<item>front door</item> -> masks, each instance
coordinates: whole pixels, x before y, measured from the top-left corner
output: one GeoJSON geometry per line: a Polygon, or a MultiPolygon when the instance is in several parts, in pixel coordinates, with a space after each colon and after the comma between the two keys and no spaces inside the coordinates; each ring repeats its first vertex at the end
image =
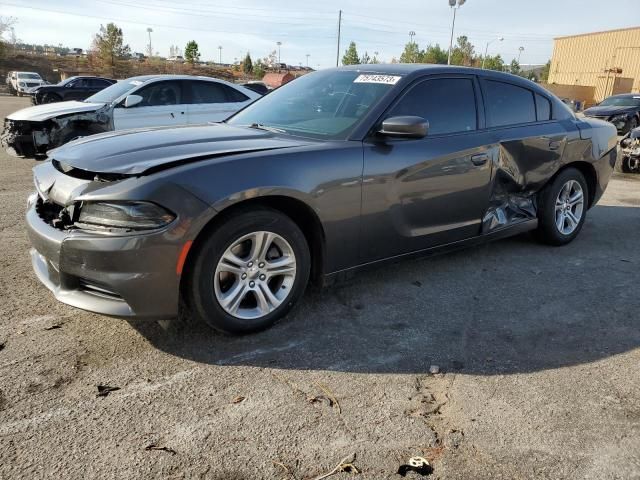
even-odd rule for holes
{"type": "Polygon", "coordinates": [[[172,80],[155,82],[132,93],[142,96],[143,100],[138,104],[128,108],[124,108],[124,101],[114,108],[114,128],[117,130],[144,127],[169,126],[187,124],[187,107],[184,103],[181,82],[172,80]]]}
{"type": "Polygon", "coordinates": [[[366,262],[470,238],[480,234],[482,217],[487,207],[490,192],[491,166],[497,150],[484,126],[484,117],[480,113],[480,87],[474,76],[455,75],[431,77],[420,81],[409,88],[383,117],[412,115],[422,117],[430,123],[427,136],[421,139],[408,139],[383,137],[373,134],[364,143],[361,261],[366,262]]]}

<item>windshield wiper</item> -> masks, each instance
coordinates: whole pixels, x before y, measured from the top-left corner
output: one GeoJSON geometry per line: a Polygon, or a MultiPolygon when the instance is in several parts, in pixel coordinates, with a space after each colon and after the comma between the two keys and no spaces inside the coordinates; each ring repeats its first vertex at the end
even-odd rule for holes
{"type": "Polygon", "coordinates": [[[286,131],[282,129],[277,128],[258,123],[253,123],[248,127],[251,128],[258,129],[268,131],[274,133],[286,133],[286,131]]]}

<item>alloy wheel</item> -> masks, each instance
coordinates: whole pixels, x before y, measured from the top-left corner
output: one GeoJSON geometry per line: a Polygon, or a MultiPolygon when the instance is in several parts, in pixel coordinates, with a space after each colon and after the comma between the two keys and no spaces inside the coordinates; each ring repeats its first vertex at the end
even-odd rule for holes
{"type": "Polygon", "coordinates": [[[560,190],[555,203],[555,213],[556,227],[561,234],[565,235],[569,235],[573,233],[579,225],[582,218],[584,207],[584,194],[581,184],[575,180],[568,180],[560,190]]]}
{"type": "Polygon", "coordinates": [[[214,287],[216,299],[225,312],[237,318],[246,319],[258,319],[272,312],[284,302],[291,292],[296,276],[296,257],[290,244],[281,236],[275,233],[266,231],[256,231],[243,236],[232,242],[221,257],[215,270],[214,287]]]}

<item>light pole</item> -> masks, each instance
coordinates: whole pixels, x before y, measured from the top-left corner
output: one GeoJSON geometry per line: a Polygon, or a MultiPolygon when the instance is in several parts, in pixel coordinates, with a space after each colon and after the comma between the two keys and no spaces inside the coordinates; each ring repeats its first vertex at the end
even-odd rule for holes
{"type": "Polygon", "coordinates": [[[149,27],[147,29],[149,40],[148,49],[149,57],[152,57],[153,55],[152,45],[151,38],[151,34],[153,31],[153,29],[149,27]]]}
{"type": "Polygon", "coordinates": [[[409,33],[410,39],[410,43],[413,43],[413,37],[416,35],[415,31],[410,31],[409,33]]]}
{"type": "Polygon", "coordinates": [[[277,42],[278,50],[278,61],[279,65],[281,63],[280,56],[282,42],[280,41],[277,42]]]}
{"type": "Polygon", "coordinates": [[[219,64],[222,64],[222,48],[223,48],[222,46],[218,46],[219,54],[219,64]]]}
{"type": "Polygon", "coordinates": [[[491,40],[486,43],[485,51],[481,68],[484,69],[489,45],[495,41],[497,40],[501,42],[502,41],[505,39],[503,37],[499,37],[501,38],[491,40]]]}
{"type": "Polygon", "coordinates": [[[308,69],[309,65],[309,60],[310,54],[306,54],[306,66],[308,69]]]}
{"type": "Polygon", "coordinates": [[[455,26],[456,12],[465,2],[467,0],[449,0],[449,5],[453,11],[453,18],[451,30],[450,44],[448,54],[448,65],[450,65],[453,45],[454,30],[455,26]]]}
{"type": "Polygon", "coordinates": [[[518,61],[517,59],[518,65],[520,64],[520,60],[522,52],[525,50],[523,46],[520,46],[518,50],[519,50],[518,61]]]}

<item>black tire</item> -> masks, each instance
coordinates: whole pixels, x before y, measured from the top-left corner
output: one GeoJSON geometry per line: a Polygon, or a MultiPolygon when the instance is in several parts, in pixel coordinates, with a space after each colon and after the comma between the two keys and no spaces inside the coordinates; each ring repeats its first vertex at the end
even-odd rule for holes
{"type": "Polygon", "coordinates": [[[233,216],[228,217],[219,225],[198,246],[193,261],[190,262],[185,292],[189,309],[195,317],[217,330],[232,334],[245,334],[259,331],[267,328],[286,315],[302,296],[308,283],[311,261],[309,249],[305,236],[298,226],[287,216],[276,210],[264,207],[253,207],[249,210],[235,212],[233,216]],[[289,293],[278,307],[262,317],[251,319],[242,319],[226,312],[216,298],[214,283],[216,268],[223,254],[237,240],[248,234],[260,231],[272,232],[283,238],[292,248],[296,262],[296,272],[289,293]]]}
{"type": "Polygon", "coordinates": [[[588,187],[585,179],[582,173],[578,170],[574,168],[567,168],[559,173],[556,177],[543,188],[538,197],[538,218],[539,224],[535,233],[537,238],[542,242],[551,245],[558,246],[565,245],[573,241],[580,232],[583,226],[585,220],[588,207],[589,197],[588,187]],[[560,231],[556,223],[556,201],[562,188],[571,180],[578,182],[583,191],[583,206],[579,220],[574,230],[570,233],[566,234],[560,231]]]}
{"type": "Polygon", "coordinates": [[[622,172],[625,173],[640,173],[640,169],[636,168],[632,168],[630,164],[632,158],[628,157],[623,157],[621,161],[620,167],[622,172]]]}
{"type": "Polygon", "coordinates": [[[43,96],[43,97],[41,102],[39,103],[43,104],[59,102],[63,99],[58,95],[53,93],[48,93],[43,96]]]}

